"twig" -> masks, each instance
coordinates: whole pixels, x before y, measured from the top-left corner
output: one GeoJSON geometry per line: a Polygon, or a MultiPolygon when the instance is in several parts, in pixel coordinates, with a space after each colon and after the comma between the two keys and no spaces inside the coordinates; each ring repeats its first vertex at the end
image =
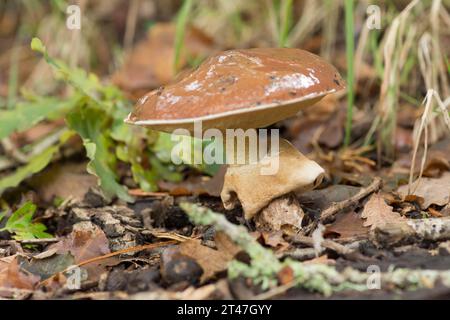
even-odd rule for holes
{"type": "Polygon", "coordinates": [[[368,195],[379,190],[380,189],[382,180],[377,176],[368,187],[361,189],[358,193],[351,197],[343,201],[336,203],[334,203],[329,207],[322,212],[318,220],[313,222],[303,230],[303,233],[307,235],[310,234],[317,226],[319,222],[325,224],[328,220],[334,216],[342,210],[357,203],[362,199],[368,195]]]}
{"type": "Polygon", "coordinates": [[[16,240],[16,241],[22,244],[41,244],[54,243],[60,241],[60,239],[58,238],[44,238],[40,239],[34,239],[16,240]]]}
{"type": "MultiPolygon", "coordinates": [[[[349,254],[353,252],[353,250],[352,250],[347,247],[332,240],[326,239],[325,239],[321,242],[321,246],[328,249],[332,250],[339,254],[344,256],[349,254]]],[[[309,246],[313,246],[314,245],[314,241],[312,237],[310,237],[299,235],[293,235],[290,240],[295,243],[299,243],[304,244],[309,246]]]]}
{"type": "Polygon", "coordinates": [[[179,242],[182,242],[190,240],[195,239],[195,238],[184,236],[180,234],[178,234],[174,232],[165,232],[149,230],[145,230],[140,233],[142,234],[150,234],[155,237],[158,238],[175,240],[179,242]]]}
{"type": "Polygon", "coordinates": [[[365,197],[370,194],[377,191],[381,186],[381,178],[376,177],[371,184],[367,187],[362,189],[355,195],[343,201],[334,204],[329,207],[322,212],[319,219],[322,223],[326,222],[330,218],[337,214],[340,211],[358,202],[365,197]]]}

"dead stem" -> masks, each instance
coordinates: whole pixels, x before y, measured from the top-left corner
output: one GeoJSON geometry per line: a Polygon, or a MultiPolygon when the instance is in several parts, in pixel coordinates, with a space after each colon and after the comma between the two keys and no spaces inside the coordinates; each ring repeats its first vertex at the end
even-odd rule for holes
{"type": "MultiPolygon", "coordinates": [[[[332,240],[326,239],[325,239],[321,242],[321,246],[328,249],[332,250],[339,254],[344,256],[349,254],[353,252],[353,250],[352,250],[347,247],[332,240]]],[[[290,240],[295,243],[300,243],[305,245],[312,246],[314,245],[314,241],[312,237],[310,237],[299,235],[294,235],[296,236],[292,236],[290,240]]]]}
{"type": "Polygon", "coordinates": [[[326,223],[329,219],[333,217],[342,210],[348,207],[357,203],[362,199],[368,195],[379,190],[382,182],[381,178],[376,177],[371,184],[367,187],[362,189],[355,195],[343,201],[333,204],[322,212],[318,220],[315,221],[305,228],[304,234],[309,234],[317,227],[318,223],[326,223]]]}
{"type": "Polygon", "coordinates": [[[378,177],[376,177],[371,184],[367,187],[362,189],[355,195],[343,201],[334,204],[322,212],[319,220],[323,223],[335,215],[340,211],[358,202],[363,198],[372,193],[380,189],[382,180],[378,177]]]}

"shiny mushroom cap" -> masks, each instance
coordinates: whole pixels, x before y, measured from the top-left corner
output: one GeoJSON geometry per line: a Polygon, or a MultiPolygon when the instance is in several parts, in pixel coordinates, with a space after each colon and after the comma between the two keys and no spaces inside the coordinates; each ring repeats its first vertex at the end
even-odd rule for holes
{"type": "Polygon", "coordinates": [[[290,48],[258,48],[226,51],[212,56],[200,65],[197,69],[186,75],[174,84],[151,91],[142,97],[126,120],[127,123],[146,126],[156,130],[170,132],[179,128],[184,128],[192,132],[194,122],[201,121],[203,129],[216,128],[220,130],[239,128],[243,129],[264,127],[294,115],[302,108],[313,104],[326,95],[344,89],[344,82],[335,68],[320,57],[303,50],[290,48]]]}

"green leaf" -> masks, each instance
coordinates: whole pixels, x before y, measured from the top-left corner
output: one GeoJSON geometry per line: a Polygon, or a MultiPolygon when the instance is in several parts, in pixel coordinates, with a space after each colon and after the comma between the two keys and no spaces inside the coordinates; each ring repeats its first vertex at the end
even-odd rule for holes
{"type": "Polygon", "coordinates": [[[42,42],[39,38],[35,37],[34,37],[31,42],[31,48],[34,52],[35,51],[39,52],[43,54],[46,52],[46,49],[42,42]]]}
{"type": "Polygon", "coordinates": [[[11,174],[0,178],[0,195],[7,189],[12,187],[16,187],[24,180],[34,174],[42,170],[49,164],[52,159],[54,154],[59,150],[59,146],[53,146],[48,148],[40,154],[31,159],[29,163],[19,168],[11,174]]]}
{"type": "Polygon", "coordinates": [[[18,104],[15,109],[5,110],[0,110],[0,140],[8,136],[15,131],[22,131],[30,128],[39,122],[45,119],[54,119],[62,116],[69,110],[75,106],[80,101],[77,97],[64,101],[53,98],[44,97],[42,98],[37,98],[37,101],[22,102],[18,104]]]}
{"type": "Polygon", "coordinates": [[[98,92],[102,87],[97,77],[93,74],[87,74],[85,70],[77,68],[70,68],[68,65],[57,59],[50,57],[47,52],[45,47],[40,39],[36,38],[33,38],[31,44],[31,48],[36,51],[43,54],[45,61],[51,66],[58,76],[78,90],[99,104],[102,104],[98,97],[98,92]]]}
{"type": "Polygon", "coordinates": [[[42,238],[52,238],[53,236],[45,232],[46,226],[40,223],[33,223],[32,220],[34,214],[37,208],[34,204],[30,202],[26,202],[23,206],[13,213],[8,220],[4,228],[0,229],[0,231],[7,231],[16,235],[12,236],[17,240],[24,240],[42,238]]]}
{"type": "Polygon", "coordinates": [[[126,188],[117,182],[117,177],[115,173],[115,155],[111,150],[113,146],[113,141],[109,136],[107,130],[109,124],[108,119],[105,114],[101,109],[95,108],[80,107],[70,113],[67,117],[67,121],[70,127],[78,133],[83,140],[84,145],[86,149],[87,157],[91,160],[88,165],[88,172],[97,176],[99,180],[99,184],[109,198],[116,195],[121,199],[128,202],[132,202],[133,198],[128,193],[126,188]]]}

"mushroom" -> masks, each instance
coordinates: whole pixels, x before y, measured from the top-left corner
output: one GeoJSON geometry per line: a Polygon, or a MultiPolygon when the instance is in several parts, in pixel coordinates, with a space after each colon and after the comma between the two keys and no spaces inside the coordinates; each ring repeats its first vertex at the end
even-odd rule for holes
{"type": "MultiPolygon", "coordinates": [[[[201,122],[203,131],[214,128],[224,132],[228,129],[256,129],[266,127],[274,123],[295,115],[303,108],[312,105],[328,94],[333,93],[344,88],[344,82],[335,68],[318,56],[303,50],[290,48],[259,48],[226,51],[211,56],[196,69],[173,84],[151,91],[142,97],[125,121],[132,124],[146,126],[159,131],[173,132],[177,129],[185,129],[192,134],[196,123],[201,122]]],[[[278,139],[279,150],[274,150],[263,159],[253,162],[247,161],[243,164],[232,164],[228,166],[221,195],[225,209],[231,209],[240,201],[247,219],[256,218],[260,225],[271,224],[270,228],[281,229],[285,224],[300,228],[303,213],[292,192],[311,189],[320,184],[324,171],[319,165],[302,154],[284,139],[278,139]],[[278,160],[279,170],[272,175],[261,175],[260,171],[270,160],[278,160]]]]}

